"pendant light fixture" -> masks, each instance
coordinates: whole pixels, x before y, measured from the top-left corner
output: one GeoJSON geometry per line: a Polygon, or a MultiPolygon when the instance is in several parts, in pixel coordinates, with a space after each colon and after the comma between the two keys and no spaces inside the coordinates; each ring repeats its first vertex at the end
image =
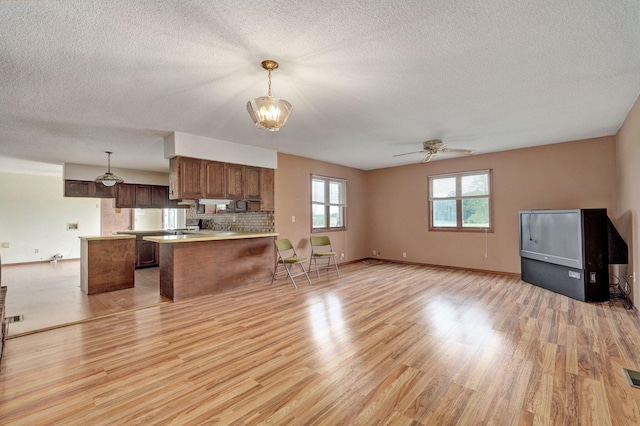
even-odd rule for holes
{"type": "Polygon", "coordinates": [[[123,183],[124,181],[122,178],[110,172],[110,158],[111,152],[105,151],[108,155],[108,169],[106,173],[99,176],[95,179],[95,183],[101,183],[105,186],[109,187],[113,186],[118,183],[123,183]]]}
{"type": "Polygon", "coordinates": [[[268,71],[268,95],[256,98],[252,101],[247,102],[247,109],[256,127],[262,129],[270,131],[277,131],[284,126],[292,110],[292,105],[287,101],[283,99],[279,99],[271,97],[271,72],[279,67],[278,62],[271,60],[263,60],[261,66],[268,71]]]}

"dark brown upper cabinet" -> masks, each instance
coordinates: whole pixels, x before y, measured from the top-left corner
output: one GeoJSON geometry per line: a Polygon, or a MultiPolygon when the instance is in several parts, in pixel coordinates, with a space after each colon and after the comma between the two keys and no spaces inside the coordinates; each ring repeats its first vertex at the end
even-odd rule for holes
{"type": "Polygon", "coordinates": [[[261,168],[256,167],[244,166],[244,177],[245,183],[244,190],[245,194],[244,199],[251,201],[259,201],[262,199],[261,172],[261,168]]]}
{"type": "Polygon", "coordinates": [[[210,161],[206,161],[202,160],[202,166],[204,178],[203,193],[201,198],[210,199],[223,199],[227,197],[225,185],[225,163],[210,161]]]}
{"type": "Polygon", "coordinates": [[[191,199],[216,199],[247,200],[251,211],[273,211],[274,201],[274,170],[272,169],[183,157],[175,157],[170,160],[170,174],[169,178],[170,186],[169,198],[174,200],[191,199]]]}
{"type": "Polygon", "coordinates": [[[108,187],[102,184],[92,181],[64,180],[64,197],[74,197],[97,198],[115,198],[115,190],[116,186],[108,187]]]}
{"type": "Polygon", "coordinates": [[[226,164],[226,192],[227,198],[234,200],[243,200],[245,196],[244,179],[244,166],[235,164],[226,164]]]}

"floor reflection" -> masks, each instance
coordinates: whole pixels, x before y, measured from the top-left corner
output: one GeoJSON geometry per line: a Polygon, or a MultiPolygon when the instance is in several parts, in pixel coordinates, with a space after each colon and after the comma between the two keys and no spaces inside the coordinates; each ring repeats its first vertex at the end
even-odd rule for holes
{"type": "Polygon", "coordinates": [[[490,319],[490,313],[480,307],[455,304],[444,298],[436,298],[429,301],[426,305],[423,311],[423,316],[427,321],[432,330],[432,333],[440,337],[466,344],[477,346],[486,343],[490,347],[495,347],[496,343],[502,341],[499,337],[497,331],[492,328],[492,323],[490,319]]]}
{"type": "Polygon", "coordinates": [[[333,353],[350,344],[350,333],[344,322],[342,305],[340,299],[333,293],[329,293],[320,297],[313,296],[309,301],[308,311],[309,313],[308,317],[313,337],[318,347],[333,353]]]}

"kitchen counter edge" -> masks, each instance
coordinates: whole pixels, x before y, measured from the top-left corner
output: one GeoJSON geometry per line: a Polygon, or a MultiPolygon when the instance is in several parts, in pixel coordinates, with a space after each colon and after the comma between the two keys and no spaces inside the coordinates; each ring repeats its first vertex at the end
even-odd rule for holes
{"type": "Polygon", "coordinates": [[[94,241],[95,240],[106,240],[127,239],[136,239],[135,235],[110,235],[106,236],[79,236],[78,238],[82,240],[94,241]]]}
{"type": "Polygon", "coordinates": [[[211,232],[199,234],[195,233],[191,234],[175,235],[151,236],[143,237],[143,240],[149,241],[162,244],[171,243],[183,243],[209,241],[243,239],[254,238],[273,237],[277,237],[280,233],[266,232],[224,232],[211,232]]]}

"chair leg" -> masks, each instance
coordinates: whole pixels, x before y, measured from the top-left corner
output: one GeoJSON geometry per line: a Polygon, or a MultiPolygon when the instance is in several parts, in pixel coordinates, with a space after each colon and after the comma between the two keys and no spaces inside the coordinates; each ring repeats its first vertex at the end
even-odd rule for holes
{"type": "Polygon", "coordinates": [[[311,284],[311,282],[306,270],[305,269],[303,264],[300,264],[300,266],[302,269],[307,279],[309,284],[311,284]]]}
{"type": "Polygon", "coordinates": [[[286,265],[280,262],[277,262],[275,268],[274,273],[272,277],[271,285],[273,286],[273,285],[278,274],[283,272],[278,272],[278,269],[281,267],[285,267],[286,270],[286,265]]]}
{"type": "Polygon", "coordinates": [[[334,256],[333,258],[334,266],[338,276],[339,278],[340,274],[338,268],[337,261],[336,257],[334,256]]]}
{"type": "Polygon", "coordinates": [[[292,283],[295,289],[296,288],[297,290],[297,286],[295,282],[291,273],[290,272],[290,268],[292,267],[287,267],[287,265],[285,265],[285,268],[287,272],[288,276],[292,283]]]}
{"type": "Polygon", "coordinates": [[[317,264],[317,258],[314,257],[314,263],[317,276],[318,280],[320,277],[319,272],[319,268],[317,264]]]}

